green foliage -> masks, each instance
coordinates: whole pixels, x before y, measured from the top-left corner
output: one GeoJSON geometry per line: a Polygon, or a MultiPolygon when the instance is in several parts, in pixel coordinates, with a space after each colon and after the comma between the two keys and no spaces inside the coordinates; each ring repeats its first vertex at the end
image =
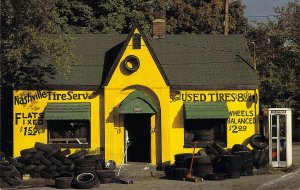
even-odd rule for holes
{"type": "Polygon", "coordinates": [[[260,89],[261,103],[268,107],[289,107],[299,111],[300,107],[300,24],[299,20],[300,16],[300,5],[296,2],[290,2],[286,7],[276,8],[275,10],[278,15],[277,20],[269,22],[265,24],[262,23],[250,29],[248,36],[250,40],[256,43],[257,47],[257,67],[259,74],[261,84],[260,89]]]}
{"type": "MultiPolygon", "coordinates": [[[[150,0],[146,1],[142,0],[73,0],[69,1],[65,0],[58,2],[58,11],[65,20],[68,25],[70,30],[79,33],[98,33],[96,32],[113,34],[128,33],[132,27],[132,25],[137,23],[142,26],[146,34],[150,34],[151,32],[152,21],[154,20],[153,13],[159,10],[166,10],[167,28],[167,32],[170,33],[180,34],[185,33],[208,33],[223,33],[224,27],[224,0],[191,0],[150,0]]],[[[247,23],[245,18],[243,15],[244,8],[242,5],[240,0],[230,3],[229,12],[229,33],[244,33],[247,23]]]]}
{"type": "Polygon", "coordinates": [[[2,25],[1,35],[2,39],[1,58],[1,82],[2,86],[29,87],[43,85],[45,82],[44,77],[46,76],[51,77],[56,72],[55,68],[59,68],[70,69],[70,63],[75,63],[77,59],[70,51],[72,38],[62,32],[61,28],[63,22],[57,13],[54,0],[3,0],[2,3],[1,15],[2,25]],[[52,62],[49,64],[34,64],[33,60],[42,57],[49,59],[52,62]]]}

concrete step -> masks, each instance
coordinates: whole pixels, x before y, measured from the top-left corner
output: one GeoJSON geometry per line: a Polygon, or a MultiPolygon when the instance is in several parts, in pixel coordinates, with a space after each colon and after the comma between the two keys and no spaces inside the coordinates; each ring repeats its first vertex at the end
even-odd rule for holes
{"type": "MultiPolygon", "coordinates": [[[[149,163],[130,162],[123,165],[120,172],[120,176],[125,178],[133,180],[140,179],[145,179],[153,177],[157,178],[160,177],[164,176],[164,172],[160,171],[156,171],[156,166],[149,163]]],[[[118,174],[119,168],[117,168],[116,171],[116,175],[118,174]]]]}

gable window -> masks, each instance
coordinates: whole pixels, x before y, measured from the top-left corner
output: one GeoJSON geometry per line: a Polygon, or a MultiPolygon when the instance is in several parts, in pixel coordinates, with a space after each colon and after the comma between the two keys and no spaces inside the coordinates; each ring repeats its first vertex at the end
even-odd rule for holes
{"type": "Polygon", "coordinates": [[[56,144],[62,147],[67,148],[86,148],[90,147],[91,134],[90,115],[91,115],[90,110],[90,103],[48,103],[45,110],[45,120],[47,120],[48,140],[49,144],[56,144]]]}
{"type": "Polygon", "coordinates": [[[141,49],[141,35],[136,33],[136,34],[133,35],[133,49],[141,49]]]}
{"type": "Polygon", "coordinates": [[[199,142],[197,147],[204,147],[215,142],[224,147],[228,146],[227,145],[227,120],[229,116],[229,112],[227,106],[225,102],[185,102],[184,107],[185,114],[184,129],[184,147],[188,148],[189,147],[193,147],[193,142],[195,141],[199,142]]]}

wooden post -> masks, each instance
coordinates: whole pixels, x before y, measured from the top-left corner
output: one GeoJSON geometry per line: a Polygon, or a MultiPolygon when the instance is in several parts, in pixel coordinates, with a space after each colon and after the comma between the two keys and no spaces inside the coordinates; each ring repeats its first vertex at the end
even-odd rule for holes
{"type": "Polygon", "coordinates": [[[224,29],[224,35],[228,35],[228,15],[229,9],[228,11],[229,7],[229,0],[225,0],[225,21],[224,26],[225,24],[224,29]]]}

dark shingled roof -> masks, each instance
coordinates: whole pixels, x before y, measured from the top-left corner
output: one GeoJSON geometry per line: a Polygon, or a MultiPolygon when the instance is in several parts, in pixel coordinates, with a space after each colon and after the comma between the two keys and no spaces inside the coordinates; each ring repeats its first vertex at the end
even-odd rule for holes
{"type": "MultiPolygon", "coordinates": [[[[171,86],[176,89],[254,89],[258,87],[258,78],[256,72],[253,68],[251,59],[244,35],[167,35],[165,39],[153,39],[148,37],[149,42],[164,71],[171,86]]],[[[81,34],[76,37],[74,53],[80,57],[80,64],[75,66],[75,70],[70,73],[66,80],[61,74],[57,74],[54,79],[48,79],[48,84],[58,86],[83,86],[100,87],[104,82],[122,46],[128,35],[89,34],[81,34]]]]}

